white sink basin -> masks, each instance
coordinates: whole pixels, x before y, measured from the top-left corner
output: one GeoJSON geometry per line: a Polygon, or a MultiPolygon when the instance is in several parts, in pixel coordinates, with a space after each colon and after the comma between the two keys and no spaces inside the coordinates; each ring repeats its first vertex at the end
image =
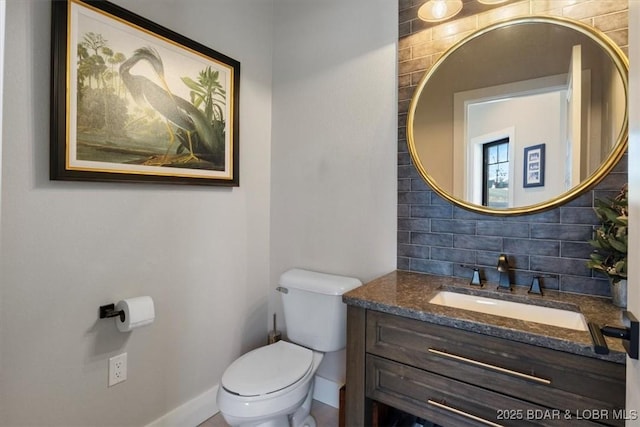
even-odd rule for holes
{"type": "Polygon", "coordinates": [[[447,291],[440,291],[429,301],[430,303],[445,306],[516,319],[577,330],[584,331],[588,330],[587,324],[583,315],[578,312],[567,310],[521,303],[453,292],[447,291]]]}

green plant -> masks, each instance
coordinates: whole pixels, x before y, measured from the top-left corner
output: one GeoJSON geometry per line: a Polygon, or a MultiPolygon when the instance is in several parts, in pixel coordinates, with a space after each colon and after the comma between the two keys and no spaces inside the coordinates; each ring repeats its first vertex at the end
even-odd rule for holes
{"type": "Polygon", "coordinates": [[[181,77],[182,81],[191,89],[190,94],[192,104],[197,108],[204,107],[204,112],[209,121],[218,120],[223,121],[224,117],[223,108],[219,105],[225,105],[226,101],[226,92],[219,81],[219,71],[214,71],[210,66],[200,72],[197,81],[197,82],[188,77],[181,77]]]}
{"type": "Polygon", "coordinates": [[[588,242],[595,248],[590,257],[587,266],[592,269],[602,272],[608,276],[613,284],[627,278],[628,218],[628,188],[625,183],[618,195],[613,199],[602,200],[597,199],[594,209],[601,224],[596,230],[594,238],[588,242]]]}

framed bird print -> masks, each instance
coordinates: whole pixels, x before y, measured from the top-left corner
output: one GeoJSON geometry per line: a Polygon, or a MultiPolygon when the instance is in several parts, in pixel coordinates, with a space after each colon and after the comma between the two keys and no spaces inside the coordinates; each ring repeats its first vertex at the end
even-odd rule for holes
{"type": "Polygon", "coordinates": [[[119,181],[235,186],[239,186],[239,104],[240,62],[107,1],[52,0],[52,54],[50,179],[57,180],[119,181]]]}

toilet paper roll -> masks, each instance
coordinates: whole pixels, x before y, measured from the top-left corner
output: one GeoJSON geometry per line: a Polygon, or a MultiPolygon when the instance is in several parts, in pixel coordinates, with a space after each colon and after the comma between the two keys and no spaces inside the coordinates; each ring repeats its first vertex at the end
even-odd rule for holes
{"type": "Polygon", "coordinates": [[[142,296],[119,301],[116,305],[115,310],[123,310],[125,315],[124,321],[120,321],[120,317],[116,317],[116,324],[118,329],[122,332],[127,332],[140,327],[150,324],[154,321],[155,315],[154,304],[152,298],[148,296],[142,296]]]}

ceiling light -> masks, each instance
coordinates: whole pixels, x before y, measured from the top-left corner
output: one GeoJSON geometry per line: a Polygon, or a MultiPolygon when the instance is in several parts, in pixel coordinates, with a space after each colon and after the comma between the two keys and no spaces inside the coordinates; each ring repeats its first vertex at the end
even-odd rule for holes
{"type": "Polygon", "coordinates": [[[439,22],[450,18],[459,13],[463,5],[462,0],[429,0],[418,9],[418,17],[422,20],[428,22],[439,22]]]}

